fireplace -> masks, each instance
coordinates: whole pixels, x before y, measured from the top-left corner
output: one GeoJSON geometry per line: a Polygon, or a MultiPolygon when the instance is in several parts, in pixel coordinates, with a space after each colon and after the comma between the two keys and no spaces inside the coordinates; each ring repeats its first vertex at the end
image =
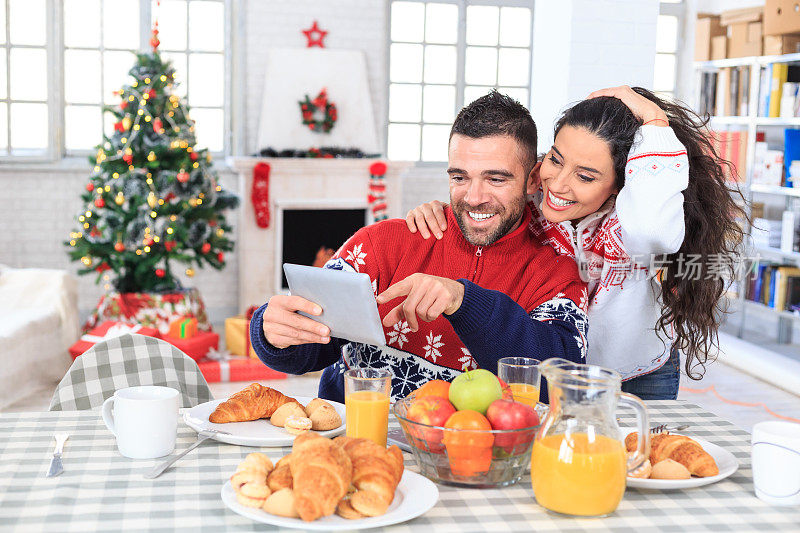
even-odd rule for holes
{"type": "MultiPolygon", "coordinates": [[[[294,216],[304,217],[300,211],[334,212],[340,216],[348,212],[346,224],[342,224],[331,237],[324,237],[334,250],[360,227],[373,222],[367,198],[370,175],[369,168],[375,159],[337,159],[233,157],[228,159],[228,164],[239,174],[239,190],[243,200],[239,213],[236,248],[239,264],[239,307],[241,312],[251,305],[261,305],[272,296],[285,291],[282,265],[284,261],[306,264],[312,261],[319,246],[313,241],[306,243],[313,251],[309,259],[307,250],[297,252],[304,260],[295,260],[285,256],[287,242],[294,238],[290,225],[294,216]],[[253,167],[262,161],[270,166],[269,191],[271,222],[268,228],[260,228],[256,224],[253,206],[249,199],[252,186],[253,167]]],[[[401,209],[403,175],[413,163],[406,162],[387,162],[386,179],[387,216],[395,218],[405,216],[401,209]]],[[[335,224],[319,225],[320,233],[327,227],[335,224]]]]}
{"type": "Polygon", "coordinates": [[[320,247],[329,248],[335,251],[356,231],[370,222],[367,208],[330,207],[314,208],[293,208],[283,205],[278,207],[277,217],[281,221],[277,232],[280,237],[276,250],[275,258],[280,258],[279,264],[276,264],[276,273],[281,276],[281,281],[275,285],[282,291],[288,290],[288,284],[282,268],[282,263],[290,263],[306,265],[312,265],[320,247]]]}

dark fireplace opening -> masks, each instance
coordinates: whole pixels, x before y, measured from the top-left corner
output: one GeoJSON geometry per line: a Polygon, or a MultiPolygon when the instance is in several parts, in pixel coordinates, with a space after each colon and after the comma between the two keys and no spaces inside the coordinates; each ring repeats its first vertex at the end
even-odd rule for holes
{"type": "MultiPolygon", "coordinates": [[[[321,248],[329,248],[335,252],[348,238],[365,225],[366,217],[366,209],[283,209],[282,263],[291,263],[305,265],[313,265],[321,248]]],[[[285,276],[282,272],[282,289],[288,289],[288,284],[285,276]]]]}

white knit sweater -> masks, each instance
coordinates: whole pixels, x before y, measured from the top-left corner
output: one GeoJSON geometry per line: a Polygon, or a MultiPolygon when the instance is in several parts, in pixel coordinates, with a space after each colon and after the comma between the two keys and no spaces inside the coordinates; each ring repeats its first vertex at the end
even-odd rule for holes
{"type": "Polygon", "coordinates": [[[656,335],[655,326],[661,314],[660,286],[656,276],[661,265],[651,263],[651,254],[666,254],[678,252],[684,237],[683,191],[688,186],[689,168],[685,148],[678,140],[671,128],[648,125],[640,127],[628,158],[625,185],[616,197],[612,197],[596,212],[586,217],[575,226],[571,222],[551,223],[542,216],[540,208],[542,199],[541,191],[534,197],[531,207],[541,227],[532,226],[532,231],[558,252],[575,258],[582,276],[589,284],[589,300],[588,362],[618,371],[625,380],[649,373],[661,367],[669,356],[672,332],[662,340],[656,335]]]}

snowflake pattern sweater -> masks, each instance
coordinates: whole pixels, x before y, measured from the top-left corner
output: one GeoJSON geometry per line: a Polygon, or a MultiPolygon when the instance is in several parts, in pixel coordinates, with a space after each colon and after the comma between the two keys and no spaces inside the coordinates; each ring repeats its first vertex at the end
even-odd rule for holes
{"type": "Polygon", "coordinates": [[[578,265],[582,278],[588,282],[590,297],[588,315],[591,326],[588,339],[591,348],[587,357],[588,362],[618,371],[625,380],[652,372],[665,364],[670,355],[671,339],[662,333],[663,340],[656,334],[655,327],[661,313],[660,290],[657,274],[659,265],[652,262],[652,254],[668,254],[677,252],[682,245],[685,231],[682,191],[688,186],[689,168],[687,153],[671,128],[649,125],[640,127],[628,156],[625,185],[616,197],[612,196],[600,210],[586,217],[575,226],[571,222],[551,223],[541,214],[542,190],[528,203],[535,217],[531,228],[538,242],[552,246],[558,254],[573,257],[578,265]]]}
{"type": "MultiPolygon", "coordinates": [[[[418,331],[412,332],[404,320],[384,329],[388,346],[376,347],[334,338],[327,344],[308,344],[278,349],[268,343],[263,332],[263,306],[253,315],[250,334],[253,347],[263,362],[274,369],[294,374],[324,369],[319,388],[320,397],[343,402],[343,372],[350,367],[389,368],[392,372],[392,398],[401,398],[431,379],[451,380],[462,371],[480,367],[496,372],[497,360],[505,356],[522,354],[539,359],[561,357],[578,362],[584,361],[587,347],[586,285],[580,280],[575,263],[567,257],[559,258],[550,247],[537,244],[530,229],[530,212],[526,211],[525,221],[515,230],[489,246],[479,247],[467,242],[460,231],[445,232],[443,240],[427,239],[407,231],[404,219],[387,220],[361,229],[340,248],[325,267],[369,274],[376,295],[410,275],[419,272],[458,280],[466,286],[462,306],[450,316],[442,316],[431,322],[420,321],[418,331]]],[[[395,300],[379,306],[380,317],[385,316],[400,300],[395,300]]],[[[451,227],[458,228],[454,214],[447,208],[446,213],[451,227]]]]}

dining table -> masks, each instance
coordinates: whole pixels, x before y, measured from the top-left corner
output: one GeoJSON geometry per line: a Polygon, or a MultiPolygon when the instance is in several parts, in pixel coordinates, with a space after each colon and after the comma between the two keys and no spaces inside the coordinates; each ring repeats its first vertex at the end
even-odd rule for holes
{"type": "MultiPolygon", "coordinates": [[[[164,459],[136,460],[120,456],[114,437],[103,423],[98,410],[78,411],[32,412],[0,414],[0,531],[273,531],[279,528],[250,520],[227,509],[221,498],[221,488],[247,454],[259,450],[275,460],[290,452],[290,447],[245,447],[208,440],[154,480],[142,476],[164,459]],[[70,433],[63,454],[63,474],[46,478],[57,432],[70,433]]],[[[753,531],[757,530],[800,531],[800,507],[783,507],[766,504],[754,495],[750,456],[750,433],[692,403],[676,401],[647,401],[651,424],[689,425],[681,434],[702,438],[730,451],[739,462],[739,469],[728,478],[706,486],[670,491],[628,488],[616,512],[601,518],[578,518],[551,513],[536,503],[528,472],[516,483],[502,488],[468,488],[437,484],[439,499],[433,507],[421,516],[382,529],[393,532],[494,531],[753,531]]],[[[181,421],[178,428],[176,454],[196,441],[197,433],[181,421]]],[[[620,426],[634,427],[633,413],[620,411],[620,426]]],[[[413,456],[404,452],[406,469],[419,472],[413,456]]],[[[398,424],[392,417],[390,427],[398,424]]]]}

